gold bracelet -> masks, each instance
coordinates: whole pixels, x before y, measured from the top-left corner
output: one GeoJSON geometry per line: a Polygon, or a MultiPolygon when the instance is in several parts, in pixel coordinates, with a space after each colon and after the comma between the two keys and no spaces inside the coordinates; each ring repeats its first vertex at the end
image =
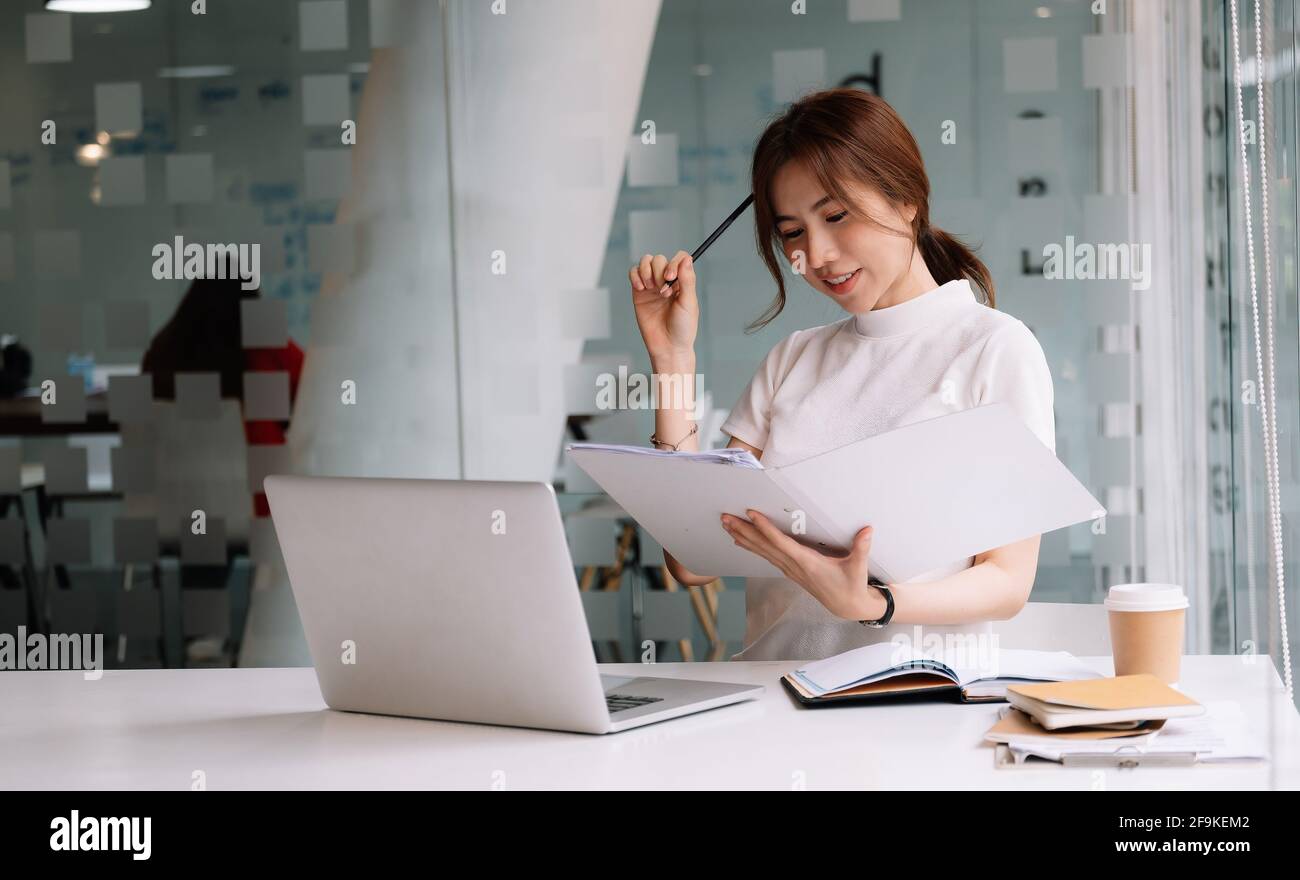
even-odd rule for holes
{"type": "Polygon", "coordinates": [[[681,444],[687,439],[697,433],[698,427],[698,422],[692,424],[692,428],[685,437],[675,445],[666,442],[658,439],[654,433],[650,436],[650,443],[657,445],[669,446],[673,451],[677,451],[681,444]]]}

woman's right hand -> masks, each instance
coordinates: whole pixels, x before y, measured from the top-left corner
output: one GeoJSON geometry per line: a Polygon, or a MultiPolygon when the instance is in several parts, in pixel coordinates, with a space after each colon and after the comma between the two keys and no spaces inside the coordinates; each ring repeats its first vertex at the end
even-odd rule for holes
{"type": "Polygon", "coordinates": [[[629,270],[636,320],[651,359],[669,359],[693,354],[699,315],[695,286],[695,276],[691,254],[679,250],[671,259],[661,255],[646,255],[629,270]],[[660,292],[667,282],[671,286],[667,292],[660,292]]]}

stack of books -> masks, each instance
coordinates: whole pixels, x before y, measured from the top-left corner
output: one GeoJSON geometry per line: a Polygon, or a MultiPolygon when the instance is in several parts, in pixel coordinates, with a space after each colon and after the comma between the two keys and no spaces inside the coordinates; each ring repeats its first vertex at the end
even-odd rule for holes
{"type": "MultiPolygon", "coordinates": [[[[1237,742],[1228,743],[1215,725],[1206,723],[1206,707],[1149,674],[1038,684],[1012,684],[1007,689],[1008,708],[984,737],[998,747],[994,758],[998,766],[1020,765],[1030,756],[1071,765],[1120,766],[1187,764],[1217,760],[1255,759],[1262,756],[1254,747],[1237,742]]],[[[1228,722],[1235,703],[1219,708],[1219,721],[1228,722]]]]}

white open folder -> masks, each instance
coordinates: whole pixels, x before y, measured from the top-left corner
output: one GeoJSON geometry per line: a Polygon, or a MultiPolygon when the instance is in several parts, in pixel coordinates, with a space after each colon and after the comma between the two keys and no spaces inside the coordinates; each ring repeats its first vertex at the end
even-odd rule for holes
{"type": "Polygon", "coordinates": [[[747,508],[756,509],[802,543],[833,553],[845,553],[859,529],[874,526],[869,571],[883,582],[897,583],[1008,543],[1103,516],[1104,508],[1006,404],[990,404],[894,429],[790,464],[766,468],[741,449],[672,453],[641,447],[570,443],[566,453],[688,570],[702,575],[781,577],[781,571],[758,555],[736,545],[720,524],[723,512],[745,517],[747,508]]]}

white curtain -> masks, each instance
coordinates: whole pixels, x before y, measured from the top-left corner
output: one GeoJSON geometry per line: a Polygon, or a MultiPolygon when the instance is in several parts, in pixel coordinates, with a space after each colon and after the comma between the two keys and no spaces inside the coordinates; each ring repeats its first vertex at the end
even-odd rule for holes
{"type": "Polygon", "coordinates": [[[1141,427],[1133,451],[1133,480],[1142,497],[1142,512],[1132,520],[1132,578],[1144,566],[1146,581],[1180,583],[1190,596],[1187,651],[1209,652],[1212,605],[1208,534],[1210,521],[1206,415],[1209,411],[1206,364],[1204,210],[1205,167],[1201,136],[1201,26],[1199,5],[1178,0],[1143,0],[1116,5],[1116,14],[1097,17],[1104,33],[1129,33],[1127,60],[1129,88],[1104,91],[1101,102],[1102,184],[1108,194],[1130,194],[1128,231],[1133,242],[1150,246],[1150,288],[1132,293],[1132,320],[1140,340],[1131,385],[1141,409],[1141,427]]]}

